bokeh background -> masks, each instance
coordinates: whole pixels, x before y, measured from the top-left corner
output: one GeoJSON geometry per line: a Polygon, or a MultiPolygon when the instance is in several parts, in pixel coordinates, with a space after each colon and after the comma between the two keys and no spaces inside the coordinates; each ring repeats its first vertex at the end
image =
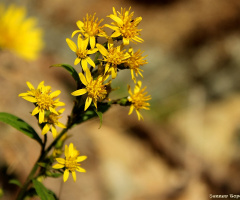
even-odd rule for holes
{"type": "MultiPolygon", "coordinates": [[[[102,128],[98,129],[100,120],[94,119],[75,127],[69,131],[70,137],[66,143],[74,142],[81,154],[87,155],[88,159],[81,165],[88,170],[86,174],[78,173],[76,184],[71,178],[64,184],[61,177],[57,179],[47,178],[43,183],[55,192],[63,200],[75,199],[90,200],[207,200],[210,194],[240,194],[240,77],[240,0],[234,0],[147,0],[53,0],[49,1],[25,0],[0,0],[7,5],[14,3],[27,8],[29,16],[34,16],[38,18],[40,27],[44,30],[44,38],[45,46],[39,58],[35,61],[26,61],[5,50],[0,53],[0,111],[11,113],[22,118],[39,131],[35,118],[30,115],[33,107],[30,103],[18,97],[18,94],[27,91],[26,80],[36,86],[43,80],[55,90],[61,89],[60,99],[67,104],[62,122],[66,121],[67,115],[71,110],[73,97],[69,94],[76,89],[73,79],[63,69],[57,68],[48,68],[52,64],[63,63],[73,64],[75,56],[64,41],[76,28],[76,21],[81,20],[87,13],[92,14],[96,11],[98,18],[104,18],[104,24],[111,21],[105,17],[112,13],[113,6],[118,10],[131,7],[135,17],[142,16],[143,19],[139,26],[142,30],[141,36],[145,42],[133,47],[145,51],[143,55],[147,55],[148,64],[142,67],[144,76],[143,83],[152,97],[150,111],[143,111],[144,121],[138,121],[135,114],[128,116],[128,109],[116,105],[104,115],[102,128]]],[[[5,194],[1,199],[8,200],[14,199],[17,191],[15,186],[8,184],[9,178],[15,177],[23,182],[28,174],[39,153],[40,147],[33,141],[10,126],[0,123],[0,187],[4,189],[5,194]]],[[[127,95],[126,85],[132,83],[130,73],[122,71],[112,85],[121,88],[112,94],[112,98],[127,95]]],[[[49,142],[53,138],[49,134],[49,142]]]]}

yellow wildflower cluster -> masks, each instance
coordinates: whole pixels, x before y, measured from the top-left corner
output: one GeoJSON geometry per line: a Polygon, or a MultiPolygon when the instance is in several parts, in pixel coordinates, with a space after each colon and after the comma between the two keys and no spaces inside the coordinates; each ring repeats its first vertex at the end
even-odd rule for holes
{"type": "Polygon", "coordinates": [[[44,81],[42,81],[38,86],[36,90],[33,85],[29,82],[27,82],[27,84],[30,90],[25,93],[23,93],[19,94],[19,96],[26,100],[35,104],[35,107],[33,111],[32,110],[32,115],[38,115],[39,124],[45,123],[42,132],[43,135],[47,133],[50,130],[50,128],[54,138],[57,136],[56,126],[58,126],[62,128],[67,128],[63,124],[58,121],[61,117],[59,115],[63,113],[64,109],[60,109],[58,112],[56,109],[57,107],[66,105],[64,103],[59,101],[59,99],[54,99],[62,92],[59,90],[52,92],[51,93],[51,88],[50,86],[46,86],[44,85],[44,81]]]}
{"type": "Polygon", "coordinates": [[[18,7],[13,4],[6,8],[3,4],[0,4],[0,50],[8,50],[13,52],[19,56],[25,59],[29,60],[33,60],[38,57],[39,53],[43,46],[42,35],[42,30],[36,27],[37,22],[35,18],[31,17],[27,18],[26,15],[26,9],[23,7],[18,7]]]}
{"type": "MultiPolygon", "coordinates": [[[[99,20],[95,18],[96,14],[92,15],[87,14],[83,21],[77,21],[78,30],[75,30],[72,34],[73,38],[77,33],[77,46],[72,40],[67,37],[66,41],[71,50],[76,54],[76,58],[74,62],[75,66],[80,63],[83,71],[78,74],[83,85],[82,87],[72,93],[72,95],[77,96],[85,95],[86,99],[85,104],[85,110],[87,110],[93,101],[94,106],[97,108],[97,102],[101,102],[107,98],[108,94],[106,87],[110,85],[111,79],[106,83],[104,83],[108,78],[115,79],[119,70],[130,69],[132,78],[137,88],[140,82],[137,83],[136,77],[141,76],[143,78],[141,66],[147,64],[146,56],[142,56],[143,51],[139,50],[134,53],[133,48],[125,49],[131,43],[143,42],[143,39],[139,37],[141,30],[137,28],[142,19],[141,17],[133,18],[134,12],[130,12],[131,7],[127,10],[121,8],[121,12],[116,11],[113,6],[113,14],[107,16],[113,20],[112,25],[107,24],[101,25],[103,19],[99,20]],[[109,37],[104,30],[105,27],[112,29],[113,32],[109,37]],[[104,37],[107,41],[103,44],[98,43],[98,37],[104,37]],[[93,62],[91,56],[95,54],[95,58],[93,62]],[[96,66],[99,68],[94,71],[93,70],[96,66]],[[86,73],[86,78],[84,77],[84,73],[86,73]],[[122,44],[118,42],[122,40],[122,44]],[[101,54],[102,58],[98,58],[101,54]],[[89,69],[88,65],[92,66],[89,69]]],[[[128,99],[131,104],[130,114],[132,113],[132,109],[135,108],[138,115],[138,119],[143,119],[139,112],[140,109],[149,109],[149,103],[144,104],[144,106],[140,106],[141,102],[147,101],[151,99],[150,96],[145,97],[146,93],[142,93],[142,95],[133,95],[130,92],[130,96],[128,99]]]]}
{"type": "MultiPolygon", "coordinates": [[[[97,116],[100,118],[100,123],[102,123],[102,114],[113,104],[118,104],[122,106],[130,106],[129,115],[135,110],[139,120],[144,119],[139,111],[143,109],[149,110],[149,101],[152,97],[146,93],[146,87],[142,87],[142,82],[136,78],[143,77],[143,70],[139,68],[147,63],[146,56],[142,56],[142,50],[134,51],[132,47],[127,46],[132,42],[136,43],[144,41],[139,37],[141,30],[138,26],[142,19],[141,17],[133,18],[134,12],[122,8],[120,13],[113,8],[113,14],[108,15],[113,21],[110,25],[106,24],[102,25],[103,19],[97,19],[96,14],[90,15],[87,14],[83,21],[77,21],[78,30],[76,30],[72,33],[72,37],[77,36],[77,44],[69,38],[65,38],[69,47],[76,55],[74,65],[80,64],[80,73],[70,65],[64,64],[58,64],[53,66],[63,67],[70,73],[76,82],[77,89],[70,94],[76,97],[72,110],[65,125],[58,121],[65,109],[60,107],[66,105],[57,98],[61,92],[60,90],[52,91],[50,86],[45,86],[44,81],[40,82],[36,89],[30,82],[26,82],[29,89],[27,92],[19,94],[20,97],[34,104],[35,107],[31,113],[38,119],[38,122],[44,136],[43,142],[34,130],[28,126],[27,134],[38,141],[42,147],[41,154],[35,166],[45,167],[45,170],[39,170],[39,176],[58,176],[59,172],[63,175],[63,181],[66,182],[71,172],[74,181],[76,181],[76,171],[81,172],[86,172],[86,170],[80,167],[80,162],[86,160],[88,156],[80,156],[79,152],[73,144],[65,145],[64,159],[59,157],[63,150],[63,144],[68,137],[67,133],[70,128],[87,120],[97,116]],[[114,89],[111,88],[111,84],[121,70],[129,70],[135,86],[133,92],[128,84],[128,91],[129,95],[116,100],[109,100],[109,95],[114,89]],[[52,132],[54,139],[52,143],[46,148],[48,131],[52,132]],[[104,28],[109,28],[113,30],[110,36],[104,31],[104,28]],[[102,44],[99,43],[99,37],[106,41],[102,44]],[[62,131],[58,133],[56,127],[62,128],[62,131]],[[52,165],[54,159],[59,163],[52,165]],[[49,171],[49,165],[53,167],[49,171]],[[51,156],[47,156],[51,152],[51,156]]],[[[19,200],[26,194],[20,192],[19,200]]],[[[35,173],[38,167],[34,167],[35,173]]],[[[27,180],[27,185],[31,182],[27,180]]],[[[35,186],[37,182],[34,179],[35,186]]]]}
{"type": "Polygon", "coordinates": [[[69,148],[66,144],[65,147],[65,159],[63,158],[56,158],[56,159],[58,163],[53,166],[54,169],[60,169],[64,168],[64,172],[63,177],[64,182],[66,182],[69,176],[69,172],[73,173],[72,174],[73,180],[76,181],[76,172],[74,171],[82,172],[86,172],[86,170],[81,167],[80,166],[79,162],[81,162],[87,159],[87,156],[79,156],[80,154],[78,150],[77,151],[73,144],[74,143],[70,143],[69,148]]]}

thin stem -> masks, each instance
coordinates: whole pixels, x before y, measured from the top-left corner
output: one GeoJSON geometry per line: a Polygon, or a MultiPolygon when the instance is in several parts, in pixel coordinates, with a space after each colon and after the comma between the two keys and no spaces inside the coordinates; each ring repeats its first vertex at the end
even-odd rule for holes
{"type": "Polygon", "coordinates": [[[41,156],[44,152],[47,141],[47,134],[44,134],[44,139],[42,147],[41,156]]]}
{"type": "Polygon", "coordinates": [[[35,163],[31,171],[26,180],[17,197],[17,200],[23,200],[26,194],[26,192],[39,166],[38,163],[43,161],[52,148],[54,147],[57,142],[64,134],[65,133],[71,128],[73,124],[71,124],[66,128],[61,131],[61,132],[55,139],[48,147],[45,151],[46,140],[47,142],[47,138],[44,134],[44,144],[43,142],[44,147],[42,147],[42,151],[41,154],[35,163]]]}

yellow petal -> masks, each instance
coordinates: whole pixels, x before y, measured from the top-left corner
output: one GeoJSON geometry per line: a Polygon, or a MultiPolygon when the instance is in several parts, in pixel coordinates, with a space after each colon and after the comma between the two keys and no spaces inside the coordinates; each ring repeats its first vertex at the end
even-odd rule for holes
{"type": "Polygon", "coordinates": [[[44,110],[40,110],[39,115],[39,122],[40,124],[43,123],[44,119],[44,110]]]}
{"type": "Polygon", "coordinates": [[[107,17],[109,17],[116,22],[117,22],[118,25],[121,26],[123,25],[123,21],[118,17],[112,14],[111,14],[107,17]]]}
{"type": "Polygon", "coordinates": [[[94,49],[88,50],[88,54],[93,54],[97,52],[99,50],[96,48],[92,48],[94,49]]]}
{"type": "Polygon", "coordinates": [[[85,169],[78,166],[76,170],[76,171],[84,173],[87,171],[85,169]]]}
{"type": "Polygon", "coordinates": [[[121,32],[120,31],[116,31],[110,36],[113,37],[117,37],[121,35],[121,32]]]}
{"type": "Polygon", "coordinates": [[[88,83],[90,83],[92,79],[91,73],[89,69],[87,69],[86,72],[86,79],[88,83]]]}
{"type": "Polygon", "coordinates": [[[58,113],[61,114],[65,111],[65,108],[63,108],[59,110],[58,113]]]}
{"type": "Polygon", "coordinates": [[[131,105],[130,108],[128,115],[132,114],[134,107],[135,106],[131,105]]]}
{"type": "Polygon", "coordinates": [[[104,46],[100,44],[96,44],[96,46],[102,55],[107,56],[108,54],[108,52],[104,46]]]}
{"type": "MultiPolygon", "coordinates": [[[[59,115],[59,113],[52,107],[49,108],[50,112],[51,112],[57,115],[59,115]]],[[[57,105],[59,104],[54,104],[57,105]]],[[[60,103],[60,102],[59,101],[59,103],[60,103]]]]}
{"type": "Polygon", "coordinates": [[[81,43],[79,47],[80,48],[83,50],[86,50],[88,45],[88,39],[83,39],[85,40],[81,40],[81,43]]]}
{"type": "Polygon", "coordinates": [[[43,129],[42,131],[42,135],[46,134],[50,129],[50,124],[46,124],[43,129]]]}
{"type": "Polygon", "coordinates": [[[86,111],[90,105],[92,101],[92,98],[91,97],[87,97],[85,104],[85,105],[84,111],[86,111]]]}
{"type": "Polygon", "coordinates": [[[70,49],[74,52],[76,52],[77,48],[76,44],[71,40],[68,38],[66,38],[66,41],[70,49]]]}
{"type": "Polygon", "coordinates": [[[70,143],[69,148],[69,152],[70,156],[69,154],[70,157],[74,151],[74,147],[73,143],[70,143]]]}
{"type": "Polygon", "coordinates": [[[82,60],[81,59],[77,57],[74,62],[74,65],[80,64],[78,63],[82,60]]]}
{"type": "Polygon", "coordinates": [[[77,30],[73,32],[71,36],[73,38],[76,33],[81,32],[80,30],[77,30]]]}
{"type": "Polygon", "coordinates": [[[65,145],[65,157],[69,157],[69,152],[68,147],[69,146],[65,145]]]}
{"type": "Polygon", "coordinates": [[[23,96],[22,98],[28,101],[33,103],[37,102],[36,98],[28,96],[23,96]]]}
{"type": "Polygon", "coordinates": [[[112,70],[112,78],[115,79],[117,75],[117,68],[116,70],[113,66],[111,72],[112,70]]]}
{"type": "Polygon", "coordinates": [[[35,89],[33,85],[29,82],[28,81],[26,82],[30,90],[35,89]]]}
{"type": "Polygon", "coordinates": [[[137,109],[136,111],[138,118],[138,120],[142,120],[141,119],[143,120],[143,118],[139,111],[137,109]]]}
{"type": "Polygon", "coordinates": [[[88,83],[85,77],[82,73],[79,73],[79,76],[82,83],[86,86],[88,85],[88,83]]]}
{"type": "Polygon", "coordinates": [[[82,69],[85,71],[89,68],[87,66],[87,62],[86,58],[84,59],[82,59],[81,62],[82,69]]]}
{"type": "Polygon", "coordinates": [[[125,45],[129,45],[129,39],[124,37],[123,38],[123,44],[125,45]]]}
{"type": "Polygon", "coordinates": [[[90,46],[92,50],[95,46],[95,44],[96,40],[94,36],[90,36],[90,46]]]}
{"type": "Polygon", "coordinates": [[[32,111],[32,114],[33,116],[39,113],[40,111],[38,107],[34,107],[36,108],[32,111]]]}
{"type": "Polygon", "coordinates": [[[66,128],[66,127],[63,123],[59,122],[58,121],[57,126],[61,128],[66,128]]]}
{"type": "Polygon", "coordinates": [[[142,17],[137,17],[136,20],[135,18],[133,23],[136,25],[137,25],[142,21],[142,17]]]}
{"type": "Polygon", "coordinates": [[[81,162],[87,159],[87,156],[81,156],[77,157],[77,161],[76,159],[77,162],[81,162]]]}
{"type": "Polygon", "coordinates": [[[96,107],[97,110],[97,100],[95,99],[93,99],[94,106],[96,107]]]}
{"type": "Polygon", "coordinates": [[[81,21],[79,19],[76,23],[79,29],[81,29],[84,25],[85,24],[81,21]]]}
{"type": "Polygon", "coordinates": [[[63,181],[66,182],[69,176],[69,170],[67,168],[64,172],[63,177],[63,181]]]}
{"type": "Polygon", "coordinates": [[[49,96],[52,98],[56,97],[62,92],[59,90],[52,92],[49,96]]]}
{"type": "Polygon", "coordinates": [[[53,138],[56,138],[57,134],[57,131],[55,127],[53,125],[51,129],[53,136],[53,138]]]}
{"type": "Polygon", "coordinates": [[[95,64],[90,57],[86,57],[86,61],[92,66],[95,67],[95,64]]]}
{"type": "Polygon", "coordinates": [[[81,89],[77,90],[71,93],[73,96],[79,96],[85,94],[87,91],[87,89],[81,89]]]}
{"type": "Polygon", "coordinates": [[[51,167],[55,169],[60,169],[64,167],[64,165],[60,164],[55,164],[55,165],[51,167]]]}
{"type": "Polygon", "coordinates": [[[64,165],[65,165],[66,162],[65,159],[61,158],[56,158],[56,160],[59,164],[64,165]]]}
{"type": "Polygon", "coordinates": [[[28,96],[29,94],[29,92],[25,93],[21,93],[18,95],[19,97],[28,96]]]}
{"type": "Polygon", "coordinates": [[[119,29],[118,27],[114,26],[113,26],[106,24],[105,27],[107,27],[113,30],[115,30],[115,31],[119,29]]]}
{"type": "Polygon", "coordinates": [[[72,171],[72,176],[75,183],[76,181],[76,172],[74,171],[72,171]]]}

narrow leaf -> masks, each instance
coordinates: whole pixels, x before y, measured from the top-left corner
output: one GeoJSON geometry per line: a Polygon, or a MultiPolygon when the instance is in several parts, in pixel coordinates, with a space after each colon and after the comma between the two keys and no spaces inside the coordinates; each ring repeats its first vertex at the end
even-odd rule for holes
{"type": "Polygon", "coordinates": [[[33,181],[33,184],[38,196],[39,196],[41,200],[55,200],[55,198],[53,192],[49,190],[40,182],[35,179],[31,180],[33,181]]]}
{"type": "MultiPolygon", "coordinates": [[[[79,124],[90,119],[98,116],[100,119],[100,125],[99,129],[101,127],[102,121],[102,114],[107,111],[110,107],[111,106],[107,103],[98,102],[98,109],[96,112],[95,107],[91,106],[87,109],[87,111],[80,115],[78,115],[76,123],[79,124]]],[[[81,110],[81,107],[80,108],[81,110]]]]}
{"type": "Polygon", "coordinates": [[[54,65],[49,66],[52,67],[61,67],[67,70],[71,75],[73,77],[77,84],[77,88],[80,88],[81,82],[79,76],[77,72],[71,65],[67,64],[56,64],[54,65]]]}
{"type": "Polygon", "coordinates": [[[103,113],[99,111],[95,110],[95,111],[98,116],[100,120],[99,130],[101,128],[103,119],[103,113]]]}
{"type": "Polygon", "coordinates": [[[10,185],[11,184],[14,184],[20,187],[22,187],[22,186],[19,180],[15,179],[13,179],[9,180],[10,185]]]}
{"type": "Polygon", "coordinates": [[[3,122],[10,125],[23,133],[29,137],[35,140],[41,144],[42,144],[42,141],[38,135],[32,127],[27,123],[21,119],[13,115],[8,113],[0,112],[0,122],[3,122]]]}

